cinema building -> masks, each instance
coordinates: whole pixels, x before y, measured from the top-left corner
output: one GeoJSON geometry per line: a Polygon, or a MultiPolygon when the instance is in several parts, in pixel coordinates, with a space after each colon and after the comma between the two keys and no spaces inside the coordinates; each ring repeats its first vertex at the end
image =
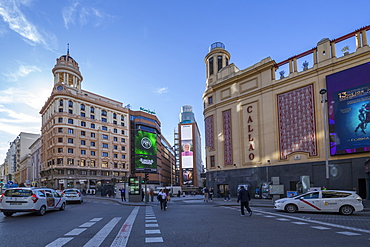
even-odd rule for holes
{"type": "Polygon", "coordinates": [[[370,179],[368,165],[370,146],[370,63],[370,50],[367,36],[370,25],[334,39],[324,38],[317,43],[316,47],[293,56],[283,61],[275,61],[269,57],[265,58],[249,67],[241,70],[234,64],[230,62],[231,55],[220,42],[212,44],[204,60],[206,67],[206,89],[203,95],[205,128],[207,185],[224,191],[229,188],[232,195],[236,195],[238,184],[248,184],[253,195],[256,188],[269,184],[272,180],[283,187],[283,192],[278,192],[282,197],[289,191],[295,191],[309,187],[326,187],[332,189],[355,190],[364,198],[370,198],[370,179]]]}

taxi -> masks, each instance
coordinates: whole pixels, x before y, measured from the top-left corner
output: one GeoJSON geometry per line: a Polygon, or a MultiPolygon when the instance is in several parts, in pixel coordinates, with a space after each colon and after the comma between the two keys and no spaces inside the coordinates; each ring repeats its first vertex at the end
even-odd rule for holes
{"type": "Polygon", "coordinates": [[[10,188],[4,191],[4,193],[0,195],[0,211],[6,216],[11,216],[17,212],[34,212],[40,216],[44,215],[46,211],[55,210],[59,210],[64,211],[66,204],[65,198],[55,191],[55,190],[47,188],[36,188],[20,187],[18,188],[10,188]]]}
{"type": "Polygon", "coordinates": [[[313,191],[293,197],[289,198],[283,198],[275,201],[274,206],[275,210],[285,211],[291,213],[300,211],[311,212],[338,212],[344,215],[351,215],[355,211],[362,211],[363,209],[362,198],[353,191],[329,190],[323,190],[321,191],[313,191]]]}

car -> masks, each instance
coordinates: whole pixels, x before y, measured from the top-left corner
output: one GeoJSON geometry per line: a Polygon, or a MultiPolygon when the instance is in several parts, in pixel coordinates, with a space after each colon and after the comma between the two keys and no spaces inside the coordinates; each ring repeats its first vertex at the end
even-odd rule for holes
{"type": "Polygon", "coordinates": [[[4,191],[4,192],[0,197],[0,211],[6,216],[11,216],[17,212],[34,212],[40,216],[44,215],[46,211],[54,210],[58,210],[62,211],[66,208],[66,203],[65,198],[58,194],[55,190],[47,188],[35,188],[18,187],[16,188],[10,188],[4,191]]]}
{"type": "Polygon", "coordinates": [[[83,196],[80,190],[78,189],[70,188],[72,189],[67,189],[63,190],[62,194],[64,198],[65,198],[67,202],[77,202],[81,204],[83,201],[83,196]]]}
{"type": "Polygon", "coordinates": [[[323,190],[319,191],[313,191],[293,197],[289,198],[285,198],[276,200],[273,207],[277,210],[284,211],[291,213],[300,211],[313,212],[338,212],[344,215],[351,215],[355,211],[362,211],[363,209],[362,198],[353,191],[329,190],[323,190]]]}

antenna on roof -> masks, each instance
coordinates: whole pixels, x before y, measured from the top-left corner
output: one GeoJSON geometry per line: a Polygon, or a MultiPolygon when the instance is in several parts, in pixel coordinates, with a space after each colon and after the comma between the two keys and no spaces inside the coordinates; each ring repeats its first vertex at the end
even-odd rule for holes
{"type": "Polygon", "coordinates": [[[69,56],[69,43],[67,43],[67,53],[69,56]]]}

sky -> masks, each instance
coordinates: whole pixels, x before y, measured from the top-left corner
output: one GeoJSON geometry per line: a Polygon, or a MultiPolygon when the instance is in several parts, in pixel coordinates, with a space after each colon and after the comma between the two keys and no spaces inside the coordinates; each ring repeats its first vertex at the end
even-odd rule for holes
{"type": "Polygon", "coordinates": [[[315,47],[322,38],[334,39],[370,24],[369,12],[370,1],[316,0],[307,1],[295,0],[278,1],[266,0],[181,0],[17,0],[0,0],[0,164],[4,161],[9,145],[21,132],[40,133],[41,119],[39,112],[50,94],[53,86],[53,76],[51,71],[59,57],[67,53],[67,44],[69,44],[70,54],[79,64],[83,78],[82,89],[131,105],[131,110],[138,110],[142,107],[154,111],[161,122],[162,135],[173,145],[173,132],[178,125],[181,106],[192,105],[201,134],[204,147],[204,128],[202,95],[205,89],[205,69],[204,58],[209,51],[209,46],[215,42],[223,42],[227,51],[231,54],[230,63],[234,63],[239,69],[244,69],[270,56],[277,63],[315,47]]]}

